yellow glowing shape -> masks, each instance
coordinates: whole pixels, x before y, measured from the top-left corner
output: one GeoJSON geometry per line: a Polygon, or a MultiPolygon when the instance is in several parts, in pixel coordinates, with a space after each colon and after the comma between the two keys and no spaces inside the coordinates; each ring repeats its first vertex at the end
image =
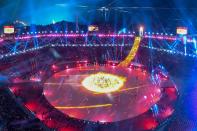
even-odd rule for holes
{"type": "Polygon", "coordinates": [[[111,74],[100,72],[96,74],[93,74],[85,78],[82,82],[82,84],[87,90],[98,93],[107,93],[114,92],[118,90],[122,87],[123,87],[124,83],[126,80],[126,78],[111,74]]]}
{"type": "Polygon", "coordinates": [[[128,67],[132,60],[134,59],[139,48],[140,43],[141,39],[140,37],[136,37],[132,48],[128,55],[118,66],[124,67],[128,67]]]}
{"type": "Polygon", "coordinates": [[[95,108],[106,107],[110,107],[113,105],[111,104],[103,104],[99,105],[95,105],[83,106],[57,106],[54,108],[61,109],[84,109],[95,108]]]}

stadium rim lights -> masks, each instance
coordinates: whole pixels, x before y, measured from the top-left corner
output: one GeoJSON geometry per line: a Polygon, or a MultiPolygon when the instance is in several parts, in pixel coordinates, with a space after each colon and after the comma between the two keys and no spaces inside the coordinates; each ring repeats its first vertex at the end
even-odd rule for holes
{"type": "MultiPolygon", "coordinates": [[[[89,35],[87,34],[76,34],[70,33],[72,34],[67,34],[51,33],[51,31],[48,35],[47,32],[48,31],[43,31],[41,36],[40,33],[38,36],[37,33],[38,32],[31,32],[30,34],[36,34],[37,35],[33,35],[21,36],[15,37],[15,39],[29,39],[35,37],[63,37],[61,36],[68,37],[86,37],[89,35]]],[[[163,36],[164,34],[157,35],[153,35],[155,33],[153,32],[152,31],[152,35],[149,35],[147,37],[147,34],[144,35],[145,37],[157,39],[176,40],[181,38],[174,36],[173,37],[173,33],[172,35],[171,33],[169,37],[166,33],[165,35],[166,35],[168,36],[163,36]]],[[[121,35],[117,34],[98,34],[99,37],[134,37],[134,35],[132,34],[119,34],[121,35]]],[[[191,38],[186,41],[188,42],[193,42],[193,41],[191,38]]],[[[27,31],[27,34],[29,34],[29,33],[27,31]]],[[[149,31],[148,34],[150,34],[149,31]]]]}
{"type": "Polygon", "coordinates": [[[186,54],[183,52],[176,52],[171,50],[161,49],[153,47],[145,46],[141,46],[143,47],[155,50],[160,51],[161,51],[172,54],[178,54],[183,56],[194,57],[192,58],[197,58],[197,55],[191,54],[186,54]]]}
{"type": "MultiPolygon", "coordinates": [[[[87,34],[65,34],[67,35],[60,34],[46,34],[44,35],[33,35],[21,36],[15,37],[16,40],[25,39],[30,39],[36,37],[58,37],[62,36],[69,37],[85,37],[89,35],[87,34]]],[[[170,36],[164,36],[160,35],[156,36],[146,35],[143,37],[148,38],[160,39],[173,40],[181,40],[181,38],[173,36],[172,35],[174,34],[170,34],[170,36]]],[[[107,37],[119,37],[121,36],[134,37],[134,35],[124,34],[125,35],[109,34],[104,34],[107,37]]],[[[187,41],[189,43],[194,43],[195,45],[196,41],[193,37],[193,39],[189,38],[188,38],[187,41]]],[[[184,55],[179,52],[168,51],[166,50],[161,50],[163,51],[172,53],[177,54],[177,53],[182,55],[184,55]]],[[[185,56],[196,57],[197,57],[196,55],[190,54],[185,54],[185,56]]],[[[22,53],[26,53],[23,51],[17,51],[19,52],[15,52],[14,56],[15,55],[22,53]]],[[[42,48],[45,46],[33,49],[27,50],[25,51],[28,51],[36,50],[42,48]]],[[[50,46],[59,46],[57,45],[53,45],[53,44],[51,45],[49,44],[46,46],[45,47],[50,46]]],[[[119,44],[117,45],[114,46],[126,46],[127,44],[122,45],[119,44]]],[[[98,45],[82,45],[85,46],[100,46],[98,45]]],[[[6,55],[1,55],[1,58],[5,57],[3,56],[7,56],[9,55],[10,57],[10,54],[6,55]]],[[[111,45],[99,45],[102,46],[113,46],[111,45]]],[[[1,39],[0,38],[0,42],[2,42],[5,40],[1,39]]],[[[65,45],[68,46],[73,46],[71,45],[65,45]]],[[[168,35],[166,32],[165,35],[168,35]]],[[[98,34],[98,35],[102,35],[103,34],[98,34]]],[[[195,54],[197,54],[197,49],[196,52],[195,54]]],[[[47,33],[47,31],[43,31],[45,32],[47,33]]],[[[26,33],[29,34],[29,32],[26,33]]],[[[73,45],[76,46],[78,45],[73,45]]],[[[34,33],[36,33],[35,31],[34,33]]],[[[149,31],[148,33],[150,33],[149,31]]],[[[154,49],[153,47],[152,49],[154,49]]],[[[157,50],[159,50],[158,48],[157,50]]]]}

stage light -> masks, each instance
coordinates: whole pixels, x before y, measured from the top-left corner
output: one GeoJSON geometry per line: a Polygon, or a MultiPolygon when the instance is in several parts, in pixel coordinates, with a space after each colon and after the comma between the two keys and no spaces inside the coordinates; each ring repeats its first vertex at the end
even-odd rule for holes
{"type": "Polygon", "coordinates": [[[140,26],[139,31],[142,32],[144,31],[144,27],[142,26],[140,26]]]}
{"type": "Polygon", "coordinates": [[[142,36],[144,35],[144,27],[142,26],[140,26],[139,31],[139,35],[142,36]]]}
{"type": "Polygon", "coordinates": [[[57,67],[56,65],[52,65],[52,69],[54,70],[58,68],[57,67]]]}
{"type": "Polygon", "coordinates": [[[53,18],[52,22],[54,25],[56,23],[54,19],[53,18]]]}
{"type": "Polygon", "coordinates": [[[144,96],[144,99],[147,99],[147,96],[144,96]]]}

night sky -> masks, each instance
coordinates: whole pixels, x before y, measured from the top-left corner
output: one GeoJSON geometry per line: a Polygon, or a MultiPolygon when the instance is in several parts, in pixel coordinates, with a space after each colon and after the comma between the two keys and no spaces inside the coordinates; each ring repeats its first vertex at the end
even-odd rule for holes
{"type": "Polygon", "coordinates": [[[148,25],[154,25],[155,23],[162,26],[169,26],[173,23],[180,25],[186,25],[190,27],[195,28],[196,23],[197,9],[197,2],[194,0],[0,0],[0,25],[6,22],[10,22],[16,20],[20,20],[25,22],[29,24],[47,24],[63,20],[75,22],[77,18],[79,22],[87,24],[95,22],[112,22],[116,24],[141,23],[148,25]],[[106,14],[105,11],[102,11],[102,7],[107,7],[108,10],[106,14]]]}

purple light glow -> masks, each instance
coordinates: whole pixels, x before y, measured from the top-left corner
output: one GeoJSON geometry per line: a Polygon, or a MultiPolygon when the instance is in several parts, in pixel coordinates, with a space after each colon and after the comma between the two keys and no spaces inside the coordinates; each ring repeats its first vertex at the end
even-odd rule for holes
{"type": "MultiPolygon", "coordinates": [[[[68,34],[60,34],[54,33],[56,34],[52,33],[54,34],[41,34],[33,35],[27,34],[29,35],[24,35],[17,37],[15,37],[15,40],[24,40],[33,38],[50,37],[61,37],[74,38],[87,37],[91,35],[89,34],[78,34],[74,33],[68,34]]],[[[153,35],[148,35],[146,34],[142,37],[147,38],[154,39],[163,40],[167,40],[171,41],[182,40],[182,37],[172,36],[156,35],[157,34],[153,35]]],[[[132,38],[136,36],[132,34],[118,34],[112,33],[110,34],[96,34],[94,35],[101,38],[116,37],[114,38],[130,37],[132,38]]],[[[187,38],[187,42],[190,43],[194,43],[193,39],[191,38],[187,38]]],[[[4,39],[0,39],[0,42],[4,41],[2,40],[4,39]]]]}
{"type": "Polygon", "coordinates": [[[0,39],[0,43],[4,41],[3,39],[0,39]]]}

